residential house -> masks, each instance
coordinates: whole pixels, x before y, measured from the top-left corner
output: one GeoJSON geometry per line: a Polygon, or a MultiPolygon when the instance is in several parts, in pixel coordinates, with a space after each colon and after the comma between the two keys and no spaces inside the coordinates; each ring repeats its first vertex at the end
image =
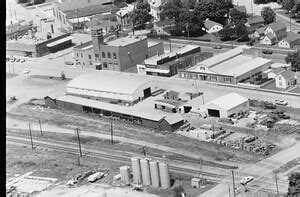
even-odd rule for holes
{"type": "Polygon", "coordinates": [[[287,89],[288,88],[291,86],[293,86],[296,82],[295,73],[290,70],[286,70],[281,72],[275,77],[276,85],[276,87],[279,88],[287,89]]]}
{"type": "Polygon", "coordinates": [[[153,16],[154,20],[159,21],[161,19],[160,14],[162,10],[161,11],[161,6],[167,2],[167,0],[148,0],[148,2],[150,6],[150,14],[153,16]]]}
{"type": "Polygon", "coordinates": [[[271,68],[267,70],[262,73],[263,77],[263,78],[274,79],[275,79],[278,74],[283,71],[286,70],[284,67],[281,67],[277,68],[273,68],[273,69],[271,68]]]}
{"type": "Polygon", "coordinates": [[[269,33],[265,34],[265,36],[261,39],[260,43],[266,45],[272,45],[276,43],[276,38],[272,33],[269,33]]]}
{"type": "Polygon", "coordinates": [[[223,29],[223,25],[220,24],[211,20],[210,20],[207,18],[204,23],[205,29],[206,27],[206,32],[209,33],[214,33],[218,32],[223,29]]]}
{"type": "Polygon", "coordinates": [[[248,36],[255,39],[259,39],[263,37],[264,36],[264,32],[266,28],[267,27],[262,27],[255,29],[255,30],[252,35],[253,36],[248,36]]]}
{"type": "Polygon", "coordinates": [[[153,29],[158,33],[156,34],[165,34],[169,35],[169,33],[164,30],[164,28],[169,27],[175,26],[175,20],[173,17],[172,19],[168,19],[159,21],[154,23],[153,25],[153,29]]]}
{"type": "Polygon", "coordinates": [[[288,36],[284,38],[280,41],[279,41],[278,45],[279,47],[288,48],[293,48],[298,45],[300,45],[300,34],[299,34],[292,32],[288,32],[287,35],[288,36]]]}
{"type": "Polygon", "coordinates": [[[282,24],[284,23],[277,21],[279,22],[274,22],[270,24],[269,25],[265,30],[264,34],[267,35],[269,33],[274,34],[272,35],[276,38],[276,42],[278,42],[282,39],[287,36],[287,29],[285,25],[286,24],[282,24]]]}
{"type": "Polygon", "coordinates": [[[130,14],[134,9],[134,5],[128,4],[127,3],[127,7],[120,8],[120,9],[117,13],[116,11],[117,19],[121,25],[123,29],[124,28],[128,28],[132,26],[131,20],[130,18],[130,14]]]}
{"type": "Polygon", "coordinates": [[[246,22],[245,26],[248,27],[258,28],[263,26],[264,25],[264,21],[263,17],[256,15],[252,16],[251,15],[248,19],[247,17],[247,22],[246,22]]]}

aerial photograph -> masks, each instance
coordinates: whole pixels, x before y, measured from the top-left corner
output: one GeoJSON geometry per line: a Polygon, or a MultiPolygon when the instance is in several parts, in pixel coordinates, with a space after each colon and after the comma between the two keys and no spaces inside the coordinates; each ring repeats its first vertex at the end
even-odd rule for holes
{"type": "Polygon", "coordinates": [[[6,0],[6,197],[300,197],[300,0],[6,0]]]}

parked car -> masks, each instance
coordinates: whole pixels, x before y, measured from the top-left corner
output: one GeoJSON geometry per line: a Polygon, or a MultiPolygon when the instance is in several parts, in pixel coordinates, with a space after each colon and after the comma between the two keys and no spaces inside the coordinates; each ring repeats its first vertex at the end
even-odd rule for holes
{"type": "Polygon", "coordinates": [[[70,61],[65,62],[66,65],[73,65],[74,63],[70,61]]]}
{"type": "Polygon", "coordinates": [[[11,57],[10,60],[10,62],[15,62],[16,58],[15,57],[11,57]]]}
{"type": "Polygon", "coordinates": [[[25,68],[23,72],[25,73],[23,74],[27,74],[31,72],[29,70],[25,68]]]}
{"type": "Polygon", "coordinates": [[[20,59],[18,58],[17,57],[16,62],[20,62],[20,59]]]}
{"type": "Polygon", "coordinates": [[[240,182],[243,186],[244,185],[254,180],[254,177],[250,176],[246,176],[248,177],[244,177],[240,182]]]}
{"type": "Polygon", "coordinates": [[[273,54],[273,51],[268,49],[264,49],[263,51],[262,49],[262,53],[265,54],[269,54],[269,55],[273,54]]]}
{"type": "Polygon", "coordinates": [[[274,103],[278,105],[284,105],[284,106],[288,105],[288,102],[284,100],[275,100],[275,102],[274,103]]]}
{"type": "Polygon", "coordinates": [[[22,63],[26,62],[25,61],[25,59],[23,59],[19,62],[22,63]]]}
{"type": "Polygon", "coordinates": [[[93,174],[88,177],[88,181],[90,182],[94,182],[99,179],[101,179],[104,175],[105,174],[101,172],[97,172],[93,174]]]}
{"type": "Polygon", "coordinates": [[[214,45],[213,48],[216,49],[221,49],[223,48],[219,45],[214,45]]]}

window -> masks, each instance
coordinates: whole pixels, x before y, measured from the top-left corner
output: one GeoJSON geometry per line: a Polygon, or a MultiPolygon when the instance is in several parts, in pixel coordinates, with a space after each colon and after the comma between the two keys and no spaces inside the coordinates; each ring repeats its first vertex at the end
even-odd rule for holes
{"type": "Polygon", "coordinates": [[[80,54],[76,53],[77,57],[79,57],[79,55],[80,54]]]}
{"type": "Polygon", "coordinates": [[[95,58],[99,58],[99,54],[95,54],[95,58]]]}
{"type": "Polygon", "coordinates": [[[279,82],[279,86],[282,86],[282,82],[279,82]]]}
{"type": "Polygon", "coordinates": [[[109,51],[107,54],[107,58],[111,58],[111,53],[109,51]]]}
{"type": "Polygon", "coordinates": [[[107,65],[107,62],[103,62],[103,67],[105,68],[109,67],[107,65]]]}
{"type": "Polygon", "coordinates": [[[211,76],[210,79],[211,77],[211,81],[217,81],[217,77],[215,76],[211,76]]]}
{"type": "Polygon", "coordinates": [[[88,55],[88,58],[91,59],[92,59],[91,55],[88,55]]]}
{"type": "Polygon", "coordinates": [[[83,53],[81,53],[81,57],[83,58],[83,53]]]}
{"type": "Polygon", "coordinates": [[[117,57],[116,53],[113,53],[113,59],[117,59],[117,57]]]}
{"type": "Polygon", "coordinates": [[[225,77],[224,76],[224,81],[227,82],[231,82],[231,78],[225,77]]]}
{"type": "Polygon", "coordinates": [[[102,58],[106,58],[106,56],[105,52],[102,52],[102,58]]]}

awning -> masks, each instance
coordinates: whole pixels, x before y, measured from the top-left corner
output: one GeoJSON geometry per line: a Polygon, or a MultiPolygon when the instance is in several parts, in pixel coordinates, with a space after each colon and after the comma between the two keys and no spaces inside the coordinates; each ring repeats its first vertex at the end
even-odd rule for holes
{"type": "Polygon", "coordinates": [[[88,17],[82,17],[78,18],[73,18],[68,20],[72,23],[76,23],[74,24],[88,21],[90,21],[92,20],[88,17]]]}
{"type": "Polygon", "coordinates": [[[63,38],[59,40],[52,42],[46,45],[48,47],[52,47],[62,43],[66,42],[70,40],[72,40],[72,36],[68,36],[68,37],[63,38]]]}
{"type": "Polygon", "coordinates": [[[166,74],[170,72],[169,70],[158,69],[150,68],[146,68],[145,71],[147,72],[148,71],[149,72],[162,73],[166,74]]]}

